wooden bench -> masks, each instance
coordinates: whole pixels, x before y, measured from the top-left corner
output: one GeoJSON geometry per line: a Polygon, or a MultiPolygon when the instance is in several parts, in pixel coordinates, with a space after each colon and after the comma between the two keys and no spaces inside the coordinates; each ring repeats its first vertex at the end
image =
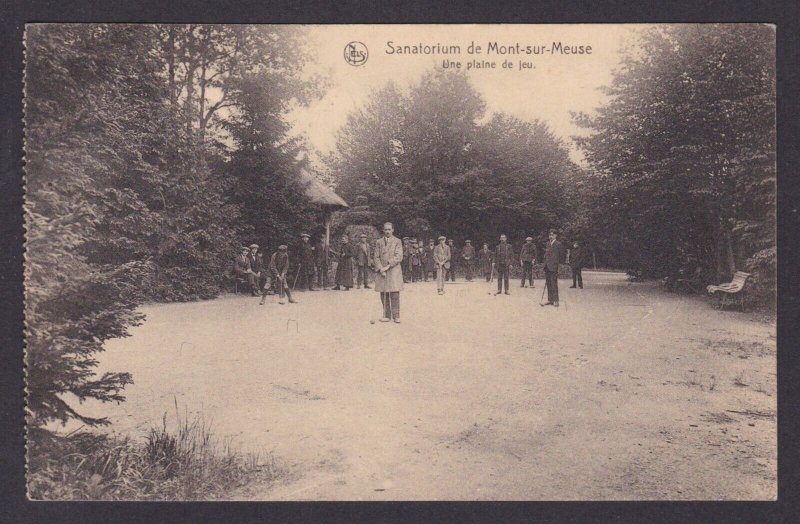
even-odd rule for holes
{"type": "Polygon", "coordinates": [[[752,274],[737,271],[734,276],[731,282],[718,285],[711,285],[707,286],[707,292],[713,296],[715,293],[719,292],[720,299],[717,308],[722,310],[727,304],[727,297],[733,295],[735,301],[735,296],[738,295],[742,313],[744,310],[744,291],[745,285],[752,274]]]}

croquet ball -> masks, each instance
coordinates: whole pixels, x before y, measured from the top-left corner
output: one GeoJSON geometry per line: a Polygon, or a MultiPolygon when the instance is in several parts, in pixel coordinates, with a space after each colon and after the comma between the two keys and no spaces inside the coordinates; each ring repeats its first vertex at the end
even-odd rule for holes
{"type": "Polygon", "coordinates": [[[375,324],[375,320],[370,320],[370,324],[375,324]]]}

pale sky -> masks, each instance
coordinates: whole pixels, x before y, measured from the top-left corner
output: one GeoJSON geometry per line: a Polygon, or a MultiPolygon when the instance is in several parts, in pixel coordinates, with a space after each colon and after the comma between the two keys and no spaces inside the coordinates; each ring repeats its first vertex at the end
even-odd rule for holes
{"type": "MultiPolygon", "coordinates": [[[[642,25],[576,25],[346,25],[310,26],[308,47],[316,61],[307,65],[307,72],[327,76],[330,86],[324,97],[308,107],[293,111],[288,117],[294,126],[294,133],[306,135],[313,146],[326,154],[334,149],[337,130],[344,124],[349,113],[367,102],[371,91],[382,87],[392,79],[402,90],[417,82],[425,71],[443,67],[443,59],[461,61],[463,71],[471,60],[496,61],[496,69],[473,69],[467,72],[470,81],[486,102],[487,113],[505,112],[525,120],[539,119],[547,122],[552,130],[572,148],[570,136],[581,132],[571,122],[570,111],[591,111],[603,102],[604,97],[599,88],[610,83],[612,70],[619,64],[620,50],[635,43],[637,30],[643,29],[642,25]],[[490,41],[505,46],[539,46],[550,49],[555,41],[566,46],[579,45],[592,47],[591,55],[533,54],[486,54],[490,41]],[[394,46],[419,45],[460,46],[461,55],[386,54],[390,40],[394,46]],[[363,65],[355,67],[344,60],[345,45],[352,41],[362,42],[369,49],[369,57],[363,65]],[[466,51],[472,41],[483,49],[483,53],[470,55],[466,51]],[[535,69],[518,70],[519,60],[534,63],[535,69]],[[507,59],[514,63],[514,70],[501,69],[501,63],[507,59]]],[[[575,161],[581,158],[573,149],[571,154],[575,161]]]]}

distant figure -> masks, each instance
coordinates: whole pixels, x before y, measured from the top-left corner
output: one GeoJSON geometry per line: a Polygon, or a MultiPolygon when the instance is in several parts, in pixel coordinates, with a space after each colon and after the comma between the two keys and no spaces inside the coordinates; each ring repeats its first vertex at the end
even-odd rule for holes
{"type": "Polygon", "coordinates": [[[324,290],[328,288],[329,258],[329,247],[326,243],[324,238],[320,238],[315,250],[315,263],[317,271],[317,284],[319,288],[324,290]]]}
{"type": "Polygon", "coordinates": [[[498,288],[495,295],[500,295],[503,291],[503,285],[505,288],[504,294],[510,295],[509,282],[509,277],[510,269],[513,263],[514,257],[513,249],[511,245],[507,243],[507,238],[505,234],[501,234],[500,238],[500,242],[496,248],[495,255],[495,262],[498,274],[498,288]]]}
{"type": "Polygon", "coordinates": [[[356,250],[357,254],[356,262],[357,264],[357,275],[356,288],[360,290],[361,284],[366,289],[370,289],[368,282],[368,270],[370,266],[372,258],[371,249],[367,241],[367,234],[361,234],[359,243],[356,250]]]}
{"type": "Polygon", "coordinates": [[[403,277],[401,265],[403,258],[403,249],[402,242],[398,238],[393,236],[393,225],[388,222],[383,225],[383,238],[376,241],[373,253],[373,267],[376,272],[374,289],[380,293],[383,310],[383,315],[380,322],[387,322],[392,318],[396,323],[400,323],[400,312],[399,293],[403,288],[403,277]]]}
{"type": "Polygon", "coordinates": [[[349,241],[348,235],[344,234],[341,238],[340,251],[337,255],[339,259],[336,272],[336,286],[332,289],[337,290],[343,290],[348,291],[353,287],[354,267],[354,258],[355,253],[349,241]]]}
{"type": "Polygon", "coordinates": [[[421,245],[414,239],[412,239],[411,246],[411,251],[409,265],[410,263],[412,282],[417,282],[422,280],[422,253],[423,251],[421,245]]]}
{"type": "Polygon", "coordinates": [[[572,248],[569,253],[569,263],[572,272],[573,284],[570,288],[576,288],[576,285],[583,290],[582,273],[582,269],[588,262],[588,254],[585,248],[580,245],[578,241],[575,241],[572,248]]]}
{"type": "Polygon", "coordinates": [[[478,252],[477,259],[483,275],[487,283],[491,280],[492,269],[492,265],[494,260],[494,254],[489,248],[488,243],[484,243],[482,249],[478,252]]]}
{"type": "Polygon", "coordinates": [[[298,270],[301,277],[302,278],[301,285],[310,291],[314,291],[315,262],[314,249],[310,242],[310,235],[305,233],[301,234],[300,257],[298,270]]]}
{"type": "Polygon", "coordinates": [[[544,266],[548,297],[548,301],[543,305],[548,305],[559,306],[558,282],[558,271],[559,265],[564,257],[564,249],[561,243],[557,239],[557,232],[551,229],[549,233],[549,238],[544,255],[544,266]]]}
{"type": "Polygon", "coordinates": [[[435,243],[433,239],[429,239],[428,244],[424,249],[423,266],[423,276],[424,282],[428,280],[429,274],[433,280],[436,278],[436,264],[434,258],[435,243]]]}
{"type": "Polygon", "coordinates": [[[456,278],[457,263],[459,259],[459,253],[458,249],[454,245],[454,240],[450,238],[447,242],[451,253],[450,266],[446,273],[445,278],[446,282],[448,280],[455,282],[456,278]]]}
{"type": "Polygon", "coordinates": [[[461,258],[464,263],[466,281],[472,281],[473,277],[475,258],[475,248],[471,244],[471,240],[465,240],[465,245],[461,253],[461,258]]]}
{"type": "Polygon", "coordinates": [[[449,268],[451,264],[451,249],[445,242],[445,237],[443,236],[438,237],[439,243],[434,249],[433,257],[436,268],[437,291],[439,295],[444,294],[444,289],[445,273],[449,268]]]}
{"type": "MultiPolygon", "coordinates": [[[[286,278],[289,266],[289,259],[286,245],[280,245],[277,252],[273,253],[270,259],[269,269],[272,276],[275,280],[279,291],[279,304],[284,304],[284,294],[288,297],[289,303],[297,303],[291,296],[291,291],[286,278]]],[[[260,305],[265,303],[267,293],[265,288],[262,294],[260,305]]]]}
{"type": "Polygon", "coordinates": [[[522,273],[521,287],[525,288],[526,276],[529,281],[531,288],[535,287],[533,280],[533,265],[538,257],[537,250],[532,238],[527,236],[525,244],[523,244],[520,254],[520,261],[523,272],[522,273]]]}
{"type": "Polygon", "coordinates": [[[403,237],[402,239],[403,259],[401,263],[401,269],[403,276],[403,282],[406,283],[410,282],[410,269],[409,265],[410,257],[410,237],[403,237]]]}
{"type": "Polygon", "coordinates": [[[250,249],[243,246],[239,256],[237,256],[234,262],[234,271],[237,276],[244,278],[246,278],[251,288],[251,296],[257,296],[259,289],[256,275],[252,270],[250,259],[250,249]]]}

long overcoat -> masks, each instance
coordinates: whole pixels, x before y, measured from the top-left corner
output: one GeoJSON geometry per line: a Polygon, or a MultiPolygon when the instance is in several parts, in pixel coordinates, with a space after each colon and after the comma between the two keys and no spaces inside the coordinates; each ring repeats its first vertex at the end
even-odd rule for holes
{"type": "Polygon", "coordinates": [[[562,243],[557,240],[547,243],[544,258],[544,264],[547,269],[552,272],[558,272],[559,265],[564,258],[564,249],[562,243]]]}
{"type": "Polygon", "coordinates": [[[343,242],[340,246],[340,254],[336,272],[336,276],[335,281],[338,286],[353,287],[355,261],[355,257],[357,254],[356,249],[358,249],[355,245],[343,242]]]}
{"type": "Polygon", "coordinates": [[[403,250],[402,241],[395,236],[381,238],[376,241],[373,252],[373,267],[376,269],[374,287],[375,291],[380,292],[400,292],[403,288],[403,273],[400,265],[403,260],[403,250]],[[380,272],[380,269],[389,265],[385,278],[380,272]]]}

